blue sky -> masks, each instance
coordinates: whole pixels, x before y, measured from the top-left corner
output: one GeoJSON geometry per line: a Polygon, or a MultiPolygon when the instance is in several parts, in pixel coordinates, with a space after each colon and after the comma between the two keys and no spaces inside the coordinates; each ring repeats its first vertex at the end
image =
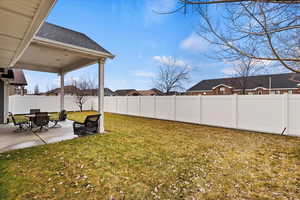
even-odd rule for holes
{"type": "MultiPolygon", "coordinates": [[[[226,65],[208,59],[204,54],[210,53],[211,49],[208,43],[195,34],[197,27],[197,16],[179,14],[165,15],[156,14],[153,10],[162,11],[173,10],[176,6],[176,0],[116,0],[110,1],[88,0],[59,0],[49,16],[46,21],[84,33],[90,37],[117,57],[115,59],[107,61],[105,71],[105,86],[114,90],[119,89],[133,88],[138,89],[149,89],[153,87],[152,80],[156,73],[160,64],[168,61],[169,58],[176,58],[179,66],[185,64],[189,65],[194,69],[191,73],[191,81],[185,86],[188,88],[202,79],[222,77],[226,65]]],[[[58,86],[59,77],[55,74],[26,71],[26,77],[29,83],[29,90],[32,90],[37,83],[42,91],[58,86]]],[[[88,76],[92,78],[96,78],[97,68],[96,64],[82,69],[68,73],[66,79],[67,84],[69,79],[75,79],[88,76]]]]}

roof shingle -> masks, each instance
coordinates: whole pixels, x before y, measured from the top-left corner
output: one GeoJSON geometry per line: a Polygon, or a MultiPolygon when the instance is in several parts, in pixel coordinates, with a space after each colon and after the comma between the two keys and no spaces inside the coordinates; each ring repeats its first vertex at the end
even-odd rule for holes
{"type": "Polygon", "coordinates": [[[81,47],[93,50],[112,55],[111,53],[102,47],[94,41],[84,34],[76,31],[72,30],[59,26],[46,22],[45,22],[39,30],[37,34],[38,37],[47,38],[45,39],[53,40],[64,43],[81,47]]]}

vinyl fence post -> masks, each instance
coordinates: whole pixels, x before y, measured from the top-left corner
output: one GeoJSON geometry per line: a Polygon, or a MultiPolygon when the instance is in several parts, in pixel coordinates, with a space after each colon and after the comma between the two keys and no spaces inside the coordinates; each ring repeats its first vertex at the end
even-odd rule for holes
{"type": "Polygon", "coordinates": [[[138,116],[141,116],[141,96],[138,96],[138,107],[139,105],[138,110],[138,116]]]}
{"type": "Polygon", "coordinates": [[[283,118],[282,121],[283,119],[282,128],[282,133],[284,130],[284,135],[288,135],[289,133],[289,95],[290,94],[286,93],[282,95],[282,103],[283,107],[282,105],[283,118]]]}
{"type": "Polygon", "coordinates": [[[155,96],[153,96],[154,100],[154,118],[157,118],[157,97],[155,96]]]}
{"type": "Polygon", "coordinates": [[[177,108],[176,103],[176,95],[174,95],[174,113],[173,111],[174,115],[174,121],[176,121],[176,106],[177,108]]]}
{"type": "Polygon", "coordinates": [[[115,113],[118,113],[118,97],[117,96],[113,97],[115,98],[115,105],[116,103],[115,107],[116,111],[115,109],[115,113]]]}
{"type": "Polygon", "coordinates": [[[233,97],[233,112],[234,116],[233,125],[234,128],[238,128],[238,94],[234,94],[233,97]]]}
{"type": "Polygon", "coordinates": [[[202,96],[200,93],[199,98],[199,124],[202,124],[202,96]]]}
{"type": "Polygon", "coordinates": [[[128,95],[126,98],[126,114],[128,115],[129,108],[127,107],[129,107],[128,104],[128,95]]]}

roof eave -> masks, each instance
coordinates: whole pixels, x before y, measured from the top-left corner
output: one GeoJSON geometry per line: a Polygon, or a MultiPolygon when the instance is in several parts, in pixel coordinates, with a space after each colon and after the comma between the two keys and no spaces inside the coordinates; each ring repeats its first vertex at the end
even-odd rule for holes
{"type": "Polygon", "coordinates": [[[116,56],[115,55],[108,53],[94,50],[83,47],[73,45],[57,41],[48,39],[46,38],[35,36],[32,41],[32,42],[44,45],[46,45],[58,48],[65,49],[76,52],[88,54],[95,57],[96,58],[108,58],[112,59],[116,56]]]}

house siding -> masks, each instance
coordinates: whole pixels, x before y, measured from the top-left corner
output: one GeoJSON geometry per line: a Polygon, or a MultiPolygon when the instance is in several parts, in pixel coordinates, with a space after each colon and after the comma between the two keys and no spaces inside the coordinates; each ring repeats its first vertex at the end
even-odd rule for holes
{"type": "MultiPolygon", "coordinates": [[[[225,88],[225,91],[223,92],[220,91],[220,87],[218,87],[213,90],[207,91],[187,91],[187,95],[225,95],[238,94],[242,94],[241,91],[235,91],[230,88],[225,88]]],[[[258,89],[256,90],[248,90],[246,91],[246,95],[256,95],[261,94],[265,95],[272,94],[268,89],[258,89]]],[[[289,93],[289,91],[292,91],[292,94],[300,94],[300,88],[297,88],[293,89],[273,89],[270,91],[275,91],[275,92],[279,91],[281,95],[282,94],[289,93]]],[[[277,92],[276,94],[278,94],[277,92]]]]}

